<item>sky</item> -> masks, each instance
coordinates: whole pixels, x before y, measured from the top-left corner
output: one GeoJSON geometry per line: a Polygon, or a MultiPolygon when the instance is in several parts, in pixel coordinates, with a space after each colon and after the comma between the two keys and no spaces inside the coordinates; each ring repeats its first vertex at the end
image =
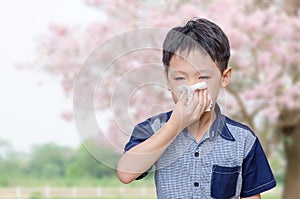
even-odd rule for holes
{"type": "Polygon", "coordinates": [[[0,37],[0,53],[1,57],[0,74],[0,89],[1,93],[0,106],[0,140],[5,140],[9,142],[16,151],[26,152],[30,152],[33,145],[51,142],[64,146],[76,147],[80,144],[80,140],[73,122],[67,122],[60,117],[62,111],[72,108],[72,99],[65,97],[57,79],[48,76],[41,70],[21,70],[16,67],[16,63],[26,63],[33,59],[36,55],[34,50],[37,38],[47,31],[48,25],[53,22],[58,24],[77,25],[83,26],[96,20],[101,20],[101,13],[95,9],[85,5],[83,0],[28,0],[24,1],[16,0],[11,0],[7,1],[0,1],[0,22],[1,26],[0,37]]]}

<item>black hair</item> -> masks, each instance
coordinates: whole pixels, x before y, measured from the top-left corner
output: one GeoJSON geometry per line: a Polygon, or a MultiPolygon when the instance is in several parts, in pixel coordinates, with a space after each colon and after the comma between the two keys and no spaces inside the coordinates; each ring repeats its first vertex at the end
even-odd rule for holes
{"type": "Polygon", "coordinates": [[[211,58],[217,65],[222,74],[227,67],[230,56],[230,47],[228,39],[226,35],[219,26],[212,22],[206,19],[199,18],[190,20],[183,26],[178,26],[171,29],[167,34],[163,44],[163,54],[162,61],[165,67],[166,72],[168,72],[169,63],[173,55],[179,53],[190,53],[190,51],[196,49],[209,54],[211,58]]]}

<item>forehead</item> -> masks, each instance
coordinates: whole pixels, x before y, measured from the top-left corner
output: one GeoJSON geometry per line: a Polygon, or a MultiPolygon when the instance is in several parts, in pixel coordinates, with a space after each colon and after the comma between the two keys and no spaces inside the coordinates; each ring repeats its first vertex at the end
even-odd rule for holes
{"type": "Polygon", "coordinates": [[[184,71],[188,72],[190,71],[203,73],[201,72],[209,72],[207,71],[213,72],[217,72],[218,68],[216,64],[207,53],[199,51],[200,50],[195,50],[188,53],[184,52],[179,54],[179,53],[174,54],[171,59],[169,69],[173,70],[174,71],[184,71]]]}

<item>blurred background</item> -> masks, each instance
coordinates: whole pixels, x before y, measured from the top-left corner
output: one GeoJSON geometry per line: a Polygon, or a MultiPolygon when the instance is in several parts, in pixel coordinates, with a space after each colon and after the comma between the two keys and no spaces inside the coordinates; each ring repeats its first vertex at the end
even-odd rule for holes
{"type": "MultiPolygon", "coordinates": [[[[109,111],[114,89],[125,73],[146,63],[160,63],[160,54],[156,50],[131,53],[122,57],[111,66],[104,80],[105,89],[97,89],[95,95],[95,110],[99,115],[99,125],[109,132],[109,139],[100,132],[90,132],[95,136],[85,137],[77,130],[73,115],[73,87],[76,77],[87,60],[103,69],[102,61],[116,49],[112,48],[105,49],[95,56],[90,56],[102,43],[121,33],[141,28],[152,27],[167,29],[183,24],[188,20],[195,17],[206,17],[220,25],[230,39],[232,55],[230,64],[234,71],[231,84],[224,94],[225,102],[222,107],[227,115],[248,124],[259,138],[267,155],[278,184],[276,188],[263,194],[263,198],[300,198],[300,98],[300,2],[296,0],[270,0],[266,1],[248,0],[244,1],[232,0],[160,0],[156,1],[144,0],[130,0],[126,1],[108,0],[60,0],[44,1],[32,0],[22,1],[0,1],[1,42],[0,49],[2,61],[0,72],[1,103],[0,146],[0,198],[97,198],[155,198],[153,178],[152,174],[143,180],[127,185],[122,185],[118,180],[115,173],[115,165],[121,153],[122,147],[111,150],[111,145],[123,146],[128,138],[121,130],[129,129],[137,122],[164,108],[154,105],[171,104],[171,99],[166,96],[165,90],[159,90],[150,97],[146,89],[137,94],[124,109],[124,102],[117,102],[119,122],[130,117],[133,123],[120,127],[113,118],[104,116],[109,111]],[[94,157],[97,150],[105,160],[113,160],[111,164],[94,157]]],[[[147,77],[149,73],[138,73],[138,78],[122,83],[125,87],[139,86],[140,80],[147,77]]],[[[86,75],[87,82],[99,74],[92,71],[86,75]]],[[[150,43],[156,42],[150,34],[142,38],[150,43]]],[[[128,46],[140,40],[134,38],[123,44],[128,46]]],[[[77,90],[83,94],[79,101],[85,102],[85,91],[77,90]]],[[[154,74],[159,75],[159,69],[154,74]]]]}

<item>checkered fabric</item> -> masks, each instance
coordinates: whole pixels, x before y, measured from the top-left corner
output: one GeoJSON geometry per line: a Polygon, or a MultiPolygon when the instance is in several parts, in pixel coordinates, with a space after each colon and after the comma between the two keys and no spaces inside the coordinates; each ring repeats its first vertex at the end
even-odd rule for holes
{"type": "MultiPolygon", "coordinates": [[[[174,199],[180,198],[184,199],[193,198],[207,198],[226,199],[252,196],[275,187],[276,183],[264,152],[258,139],[248,127],[233,120],[221,114],[219,106],[217,104],[215,108],[216,116],[215,122],[198,143],[188,131],[187,128],[182,131],[168,147],[155,164],[155,180],[157,195],[158,199],[165,199],[169,198],[174,199]]],[[[129,150],[133,147],[147,139],[160,129],[170,118],[171,112],[166,112],[150,118],[143,122],[135,126],[131,138],[125,147],[125,151],[129,150]]],[[[139,179],[145,176],[147,172],[139,177],[139,179]]]]}

